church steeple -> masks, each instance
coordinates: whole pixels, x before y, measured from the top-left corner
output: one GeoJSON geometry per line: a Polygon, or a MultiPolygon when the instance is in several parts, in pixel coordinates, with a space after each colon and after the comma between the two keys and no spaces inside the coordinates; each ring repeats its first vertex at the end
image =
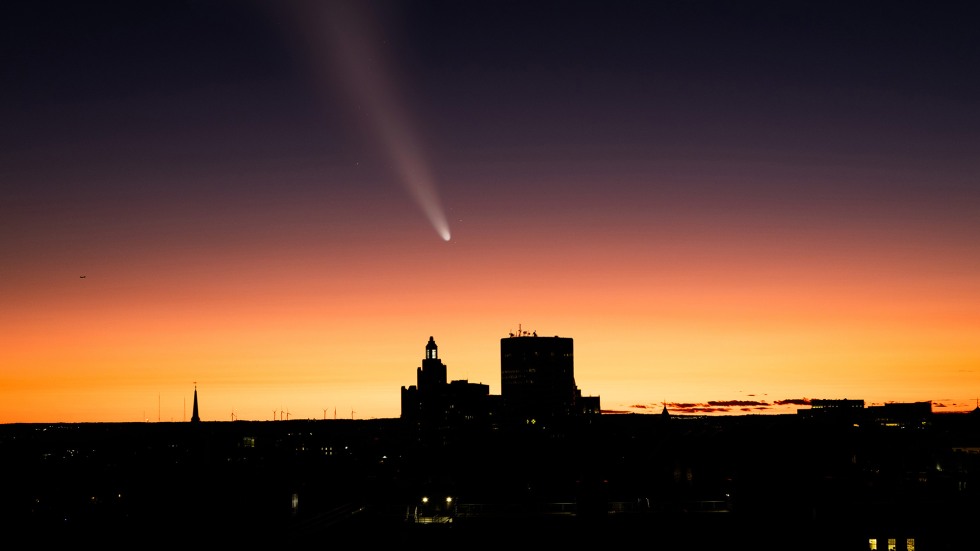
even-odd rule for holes
{"type": "Polygon", "coordinates": [[[193,411],[191,421],[193,423],[200,422],[199,412],[198,407],[198,394],[197,396],[196,382],[195,384],[193,404],[193,411]]]}

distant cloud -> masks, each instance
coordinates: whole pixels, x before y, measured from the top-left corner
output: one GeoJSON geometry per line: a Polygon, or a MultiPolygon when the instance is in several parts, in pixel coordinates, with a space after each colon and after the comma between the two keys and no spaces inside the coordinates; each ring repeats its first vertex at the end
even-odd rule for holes
{"type": "Polygon", "coordinates": [[[774,405],[810,405],[811,403],[810,399],[806,398],[799,398],[797,399],[788,399],[778,400],[774,401],[774,405]]]}
{"type": "MultiPolygon", "coordinates": [[[[812,399],[804,397],[802,398],[790,398],[775,400],[771,402],[764,400],[745,400],[741,399],[723,400],[713,400],[705,402],[676,402],[641,404],[633,404],[626,406],[627,410],[603,410],[603,413],[659,413],[662,407],[666,407],[671,413],[688,414],[721,414],[733,412],[758,413],[786,411],[789,406],[812,406],[812,399]]],[[[948,400],[931,402],[933,408],[950,409],[960,409],[968,405],[957,400],[948,400]]],[[[904,402],[886,401],[885,404],[900,403],[904,402]]],[[[869,405],[883,405],[877,402],[869,405]]]]}
{"type": "Polygon", "coordinates": [[[726,413],[731,411],[732,408],[714,405],[711,402],[707,403],[671,403],[667,404],[668,410],[678,413],[689,413],[693,414],[702,413],[726,413]]]}
{"type": "Polygon", "coordinates": [[[670,412],[693,414],[727,413],[732,411],[751,412],[771,412],[782,406],[808,406],[812,403],[810,398],[791,398],[776,400],[771,402],[764,400],[746,400],[742,399],[720,400],[713,400],[706,402],[671,402],[664,404],[634,404],[627,406],[632,412],[659,412],[661,407],[666,407],[670,412]]]}
{"type": "Polygon", "coordinates": [[[709,401],[707,405],[714,407],[728,407],[751,406],[769,406],[770,404],[764,401],[729,400],[725,401],[709,401]]]}

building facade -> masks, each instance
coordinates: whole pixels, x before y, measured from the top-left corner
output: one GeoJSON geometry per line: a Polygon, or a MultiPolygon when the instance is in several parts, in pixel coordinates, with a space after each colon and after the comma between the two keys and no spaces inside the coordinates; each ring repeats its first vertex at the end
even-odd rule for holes
{"type": "Polygon", "coordinates": [[[487,420],[492,411],[491,398],[489,394],[489,385],[461,380],[447,381],[447,367],[439,357],[434,337],[430,336],[425,348],[425,354],[421,366],[417,368],[417,384],[401,388],[401,419],[429,427],[451,426],[463,423],[487,420]]]}
{"type": "Polygon", "coordinates": [[[507,414],[531,422],[545,419],[564,418],[593,413],[598,413],[598,397],[583,397],[575,382],[574,369],[574,342],[572,338],[554,337],[539,337],[536,333],[511,335],[500,340],[501,381],[501,394],[507,414]]]}
{"type": "Polygon", "coordinates": [[[599,397],[583,397],[575,382],[574,373],[574,339],[558,337],[538,337],[534,334],[510,336],[501,340],[501,395],[490,395],[488,385],[461,380],[448,381],[447,368],[438,355],[438,347],[431,336],[425,348],[425,356],[417,370],[417,380],[415,385],[401,387],[401,418],[422,427],[456,426],[463,423],[505,421],[533,424],[542,421],[600,414],[599,397]]]}

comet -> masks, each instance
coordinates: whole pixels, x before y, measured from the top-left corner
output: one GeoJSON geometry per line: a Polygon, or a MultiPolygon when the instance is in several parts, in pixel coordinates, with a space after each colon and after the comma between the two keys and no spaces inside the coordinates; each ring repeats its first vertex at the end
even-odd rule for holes
{"type": "Polygon", "coordinates": [[[431,168],[425,157],[420,139],[416,135],[408,113],[397,100],[394,92],[398,89],[376,45],[384,42],[384,34],[362,10],[360,2],[313,2],[305,6],[311,10],[297,13],[315,52],[314,60],[335,70],[334,77],[344,84],[352,103],[360,106],[368,128],[391,163],[398,179],[440,237],[447,242],[451,239],[449,224],[440,200],[431,168]]]}

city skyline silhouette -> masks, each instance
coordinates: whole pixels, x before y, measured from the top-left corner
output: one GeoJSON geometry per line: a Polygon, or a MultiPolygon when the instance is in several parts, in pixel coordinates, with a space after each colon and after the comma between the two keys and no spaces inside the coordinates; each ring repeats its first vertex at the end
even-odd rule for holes
{"type": "MultiPolygon", "coordinates": [[[[442,382],[437,361],[420,367],[422,415],[407,415],[400,419],[137,423],[0,424],[0,468],[14,475],[0,501],[0,512],[9,523],[8,534],[43,544],[68,544],[99,537],[107,547],[132,546],[132,538],[152,536],[160,543],[219,541],[228,544],[266,538],[302,545],[338,538],[386,545],[419,544],[438,547],[471,543],[502,545],[515,540],[544,545],[601,544],[611,538],[649,538],[668,548],[751,544],[760,549],[814,549],[893,550],[955,549],[976,539],[976,478],[980,470],[980,409],[968,414],[936,414],[916,403],[867,409],[860,400],[827,400],[798,415],[718,416],[609,415],[548,408],[531,413],[509,392],[489,416],[477,414],[463,391],[461,401],[443,401],[438,386],[459,388],[455,381],[442,382]],[[437,415],[429,406],[446,406],[437,415]]],[[[542,358],[522,365],[530,375],[557,364],[542,358]]],[[[533,350],[555,349],[549,338],[527,337],[533,350]]]]}
{"type": "Polygon", "coordinates": [[[980,539],[980,215],[980,8],[970,3],[567,0],[251,0],[15,1],[0,6],[0,353],[0,525],[9,542],[42,547],[361,545],[371,548],[604,548],[910,551],[972,550],[980,539]]]}
{"type": "MultiPolygon", "coordinates": [[[[573,337],[538,336],[537,332],[518,330],[501,339],[501,367],[500,380],[513,379],[506,366],[504,343],[529,339],[529,343],[567,342],[567,366],[559,370],[567,372],[568,381],[564,385],[572,400],[562,407],[576,408],[575,401],[595,415],[621,415],[625,414],[664,415],[668,413],[698,417],[717,415],[796,415],[812,407],[832,407],[840,403],[845,407],[862,409],[867,406],[878,410],[911,406],[923,407],[930,413],[975,413],[980,411],[980,398],[972,410],[946,412],[941,404],[937,410],[932,400],[920,400],[912,402],[889,400],[878,403],[868,403],[859,397],[851,398],[837,396],[776,400],[771,403],[763,400],[710,401],[705,403],[680,403],[664,401],[659,404],[660,409],[637,407],[632,410],[605,410],[600,407],[600,396],[590,395],[583,396],[574,381],[574,356],[571,352],[573,337]]],[[[434,380],[430,375],[427,385],[448,389],[453,386],[474,387],[476,393],[487,399],[500,399],[504,394],[490,394],[490,385],[479,382],[453,378],[451,371],[438,356],[438,347],[432,335],[425,346],[425,355],[419,368],[417,385],[401,385],[400,412],[394,417],[370,419],[406,419],[406,400],[418,406],[419,399],[413,393],[422,392],[425,366],[432,361],[437,369],[434,380]]],[[[198,388],[195,380],[193,387],[191,416],[187,418],[186,405],[182,419],[170,419],[166,422],[236,421],[255,421],[259,420],[288,421],[292,417],[288,408],[273,409],[270,419],[241,419],[233,410],[228,418],[201,418],[199,411],[198,388]]],[[[541,376],[554,377],[548,373],[556,369],[552,364],[537,364],[537,350],[531,364],[541,376]]],[[[322,420],[328,420],[327,415],[331,408],[322,408],[322,420]]],[[[544,396],[524,398],[533,402],[543,400],[544,396]]],[[[150,417],[144,412],[140,422],[151,422],[150,417]]],[[[330,419],[338,420],[337,410],[334,406],[330,419]]],[[[296,416],[297,420],[315,420],[319,418],[296,416]]],[[[155,422],[164,421],[159,408],[155,422]]],[[[544,380],[537,383],[549,387],[554,384],[544,380]]],[[[355,420],[356,410],[350,410],[350,420],[355,420]]]]}
{"type": "Polygon", "coordinates": [[[967,5],[741,2],[444,1],[114,2],[92,5],[58,1],[4,5],[0,51],[9,85],[0,87],[0,167],[0,424],[47,422],[182,422],[191,418],[194,381],[201,390],[201,421],[399,418],[400,388],[417,359],[419,340],[435,334],[455,378],[489,386],[490,394],[502,394],[498,339],[520,330],[575,338],[575,381],[610,413],[659,413],[663,409],[710,415],[790,414],[813,399],[861,399],[869,406],[930,401],[935,412],[972,412],[980,394],[980,266],[977,262],[980,87],[975,7],[967,5]]]}

